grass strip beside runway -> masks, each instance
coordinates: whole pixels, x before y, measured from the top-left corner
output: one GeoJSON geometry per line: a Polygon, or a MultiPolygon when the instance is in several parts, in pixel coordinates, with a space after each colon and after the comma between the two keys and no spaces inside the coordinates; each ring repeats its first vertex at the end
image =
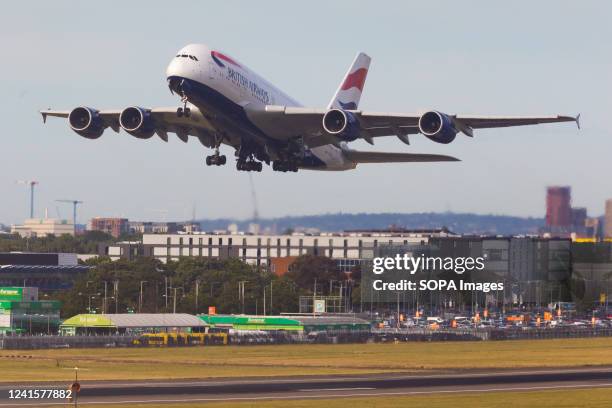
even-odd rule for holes
{"type": "Polygon", "coordinates": [[[84,380],[173,379],[236,377],[382,373],[380,372],[416,372],[467,369],[501,369],[541,367],[570,367],[612,365],[612,338],[575,339],[484,342],[453,342],[380,344],[302,345],[231,346],[217,346],[182,348],[72,349],[48,350],[0,350],[0,382],[69,381],[73,376],[72,367],[78,366],[81,370],[79,377],[84,380]]]}

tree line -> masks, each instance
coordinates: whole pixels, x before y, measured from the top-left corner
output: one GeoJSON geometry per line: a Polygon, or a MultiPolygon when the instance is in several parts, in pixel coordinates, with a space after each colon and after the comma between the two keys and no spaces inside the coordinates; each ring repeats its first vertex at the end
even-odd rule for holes
{"type": "Polygon", "coordinates": [[[207,313],[210,306],[214,306],[217,313],[230,314],[236,313],[255,314],[275,314],[299,311],[299,297],[313,294],[317,281],[317,294],[326,295],[337,292],[338,282],[347,281],[348,276],[340,272],[336,262],[328,258],[308,255],[296,258],[288,273],[278,276],[266,268],[248,264],[236,258],[222,259],[185,257],[165,264],[154,258],[141,257],[131,261],[123,259],[112,261],[106,257],[95,258],[87,262],[93,268],[76,280],[70,290],[48,295],[62,302],[62,317],[66,318],[81,313],[138,313],[207,313]]]}

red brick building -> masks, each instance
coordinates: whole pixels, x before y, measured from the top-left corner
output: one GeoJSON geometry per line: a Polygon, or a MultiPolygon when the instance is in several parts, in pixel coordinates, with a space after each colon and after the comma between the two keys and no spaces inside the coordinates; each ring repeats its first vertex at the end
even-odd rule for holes
{"type": "Polygon", "coordinates": [[[96,217],[91,220],[89,229],[93,231],[99,231],[107,233],[111,235],[116,238],[125,233],[129,232],[129,223],[128,219],[122,218],[104,218],[96,217]]]}

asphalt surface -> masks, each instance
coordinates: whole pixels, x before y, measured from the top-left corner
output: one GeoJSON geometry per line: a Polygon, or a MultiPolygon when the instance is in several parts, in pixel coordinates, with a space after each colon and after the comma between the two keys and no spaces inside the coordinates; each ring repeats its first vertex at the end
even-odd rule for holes
{"type": "MultiPolygon", "coordinates": [[[[343,398],[352,397],[401,396],[430,394],[475,393],[510,391],[526,391],[574,389],[600,387],[612,387],[612,368],[536,370],[427,375],[403,375],[399,374],[375,375],[274,378],[235,380],[237,379],[190,381],[137,381],[81,382],[81,390],[78,396],[79,405],[154,403],[158,404],[184,402],[253,401],[287,399],[343,398]]],[[[65,400],[22,400],[9,399],[9,389],[32,389],[67,388],[67,384],[42,383],[25,385],[5,384],[0,386],[0,407],[29,406],[59,406],[67,404],[65,400]]]]}

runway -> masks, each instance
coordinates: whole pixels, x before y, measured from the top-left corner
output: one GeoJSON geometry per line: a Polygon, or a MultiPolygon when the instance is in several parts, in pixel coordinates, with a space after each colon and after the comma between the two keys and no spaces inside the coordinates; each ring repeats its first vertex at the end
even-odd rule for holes
{"type": "MultiPolygon", "coordinates": [[[[186,402],[253,401],[268,400],[400,396],[435,394],[504,392],[516,391],[566,390],[599,387],[612,387],[612,368],[603,368],[508,371],[500,371],[427,375],[404,374],[341,376],[276,378],[176,381],[128,381],[106,382],[82,382],[78,400],[81,405],[153,403],[157,404],[186,402]]],[[[8,398],[8,389],[24,389],[23,385],[0,385],[0,407],[64,405],[66,401],[54,400],[12,400],[8,398]]],[[[66,384],[42,384],[29,384],[27,388],[66,388],[66,384]]]]}

